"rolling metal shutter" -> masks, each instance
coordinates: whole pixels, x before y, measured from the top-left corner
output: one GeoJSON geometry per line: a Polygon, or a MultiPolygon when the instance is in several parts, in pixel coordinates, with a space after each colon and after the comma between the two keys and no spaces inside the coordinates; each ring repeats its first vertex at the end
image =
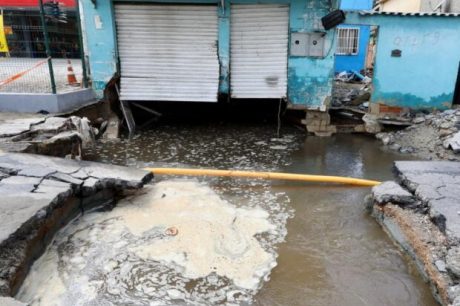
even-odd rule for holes
{"type": "Polygon", "coordinates": [[[288,29],[289,17],[289,7],[284,5],[232,5],[231,10],[231,96],[235,98],[280,98],[286,96],[287,86],[288,29]]]}
{"type": "Polygon", "coordinates": [[[146,5],[116,4],[115,9],[118,45],[121,69],[121,99],[126,101],[130,100],[147,101],[181,101],[216,102],[217,98],[219,79],[219,65],[217,53],[217,7],[213,5],[146,5]]]}

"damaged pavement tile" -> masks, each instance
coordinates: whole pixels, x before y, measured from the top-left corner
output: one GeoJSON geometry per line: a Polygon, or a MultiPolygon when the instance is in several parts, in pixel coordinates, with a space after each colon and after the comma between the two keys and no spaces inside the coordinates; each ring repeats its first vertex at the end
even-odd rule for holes
{"type": "Polygon", "coordinates": [[[414,196],[409,192],[401,187],[400,185],[393,181],[386,181],[381,184],[376,186],[372,188],[373,195],[376,202],[380,204],[390,203],[399,204],[413,204],[415,201],[414,196]]]}

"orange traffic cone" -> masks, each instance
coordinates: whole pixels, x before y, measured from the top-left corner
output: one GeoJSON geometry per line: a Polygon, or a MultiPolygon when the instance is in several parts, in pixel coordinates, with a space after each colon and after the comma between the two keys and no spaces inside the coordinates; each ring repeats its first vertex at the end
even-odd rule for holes
{"type": "Polygon", "coordinates": [[[68,84],[73,86],[77,86],[79,85],[76,78],[75,74],[72,67],[71,62],[69,59],[67,62],[68,63],[67,70],[67,76],[68,84]]]}

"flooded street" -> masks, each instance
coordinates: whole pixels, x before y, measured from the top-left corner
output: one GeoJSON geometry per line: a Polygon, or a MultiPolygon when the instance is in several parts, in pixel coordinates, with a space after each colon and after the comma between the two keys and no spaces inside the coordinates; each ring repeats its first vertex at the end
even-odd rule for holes
{"type": "MultiPolygon", "coordinates": [[[[57,282],[56,297],[71,299],[73,293],[88,294],[84,302],[79,295],[73,297],[82,305],[159,305],[202,304],[312,305],[436,305],[429,288],[364,209],[363,200],[370,188],[288,182],[218,178],[206,179],[157,177],[151,197],[125,200],[111,212],[98,212],[81,217],[60,232],[46,254],[37,262],[18,296],[22,300],[34,301],[33,305],[52,305],[41,297],[46,291],[39,281],[48,272],[48,282],[57,282]],[[193,242],[202,246],[212,243],[223,247],[216,252],[233,259],[225,262],[206,253],[213,265],[206,268],[200,255],[191,259],[195,265],[191,267],[181,258],[168,258],[180,248],[188,254],[200,254],[192,246],[193,242]],[[191,233],[188,243],[170,245],[162,240],[166,229],[148,227],[165,220],[191,233]],[[174,217],[177,213],[158,216],[157,206],[147,206],[134,212],[132,206],[153,205],[190,191],[194,200],[172,198],[164,207],[180,211],[187,217],[182,220],[174,217]],[[219,235],[207,235],[215,230],[225,232],[226,213],[243,221],[230,233],[219,235]],[[187,206],[203,204],[202,214],[212,210],[211,219],[188,211],[187,206]],[[225,214],[207,206],[214,203],[228,208],[225,214]],[[253,229],[244,218],[259,220],[253,229]],[[253,257],[241,257],[249,249],[253,257]],[[181,201],[191,201],[186,206],[180,206],[181,201]],[[197,222],[186,226],[188,218],[197,222]],[[255,233],[257,243],[250,240],[255,233]],[[195,232],[193,225],[203,233],[195,232]]],[[[255,170],[347,176],[380,180],[391,179],[391,161],[407,157],[382,152],[377,142],[368,137],[353,135],[339,135],[329,138],[308,137],[296,128],[284,126],[276,137],[276,126],[269,124],[233,124],[213,123],[160,125],[151,130],[139,132],[134,139],[100,144],[89,154],[93,160],[137,167],[186,167],[255,170]]]]}

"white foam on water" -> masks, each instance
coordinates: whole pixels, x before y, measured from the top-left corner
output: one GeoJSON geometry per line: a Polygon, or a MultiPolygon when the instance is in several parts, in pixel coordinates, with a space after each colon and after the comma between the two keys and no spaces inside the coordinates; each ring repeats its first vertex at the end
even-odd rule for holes
{"type": "Polygon", "coordinates": [[[116,216],[120,216],[131,233],[140,236],[155,227],[166,229],[174,226],[178,231],[177,235],[168,239],[154,240],[151,244],[133,247],[129,250],[145,259],[151,259],[168,263],[173,263],[184,267],[184,277],[195,279],[206,276],[213,272],[231,279],[237,286],[247,289],[257,289],[260,280],[271,268],[275,259],[274,255],[264,250],[254,236],[259,233],[274,231],[276,227],[269,222],[267,212],[259,208],[236,208],[220,198],[213,190],[204,185],[193,182],[180,181],[176,182],[164,181],[157,184],[150,193],[136,199],[136,210],[131,206],[124,206],[114,211],[116,216]]]}
{"type": "Polygon", "coordinates": [[[17,297],[31,305],[174,305],[236,305],[250,302],[276,265],[276,244],[284,239],[286,220],[290,214],[275,203],[278,195],[265,190],[260,196],[265,201],[259,202],[250,196],[244,205],[233,205],[226,201],[206,184],[190,180],[168,180],[146,187],[143,194],[123,200],[112,211],[93,213],[83,216],[59,232],[49,249],[33,266],[17,297]],[[177,228],[177,236],[166,235],[166,230],[172,227],[177,228]]]}

